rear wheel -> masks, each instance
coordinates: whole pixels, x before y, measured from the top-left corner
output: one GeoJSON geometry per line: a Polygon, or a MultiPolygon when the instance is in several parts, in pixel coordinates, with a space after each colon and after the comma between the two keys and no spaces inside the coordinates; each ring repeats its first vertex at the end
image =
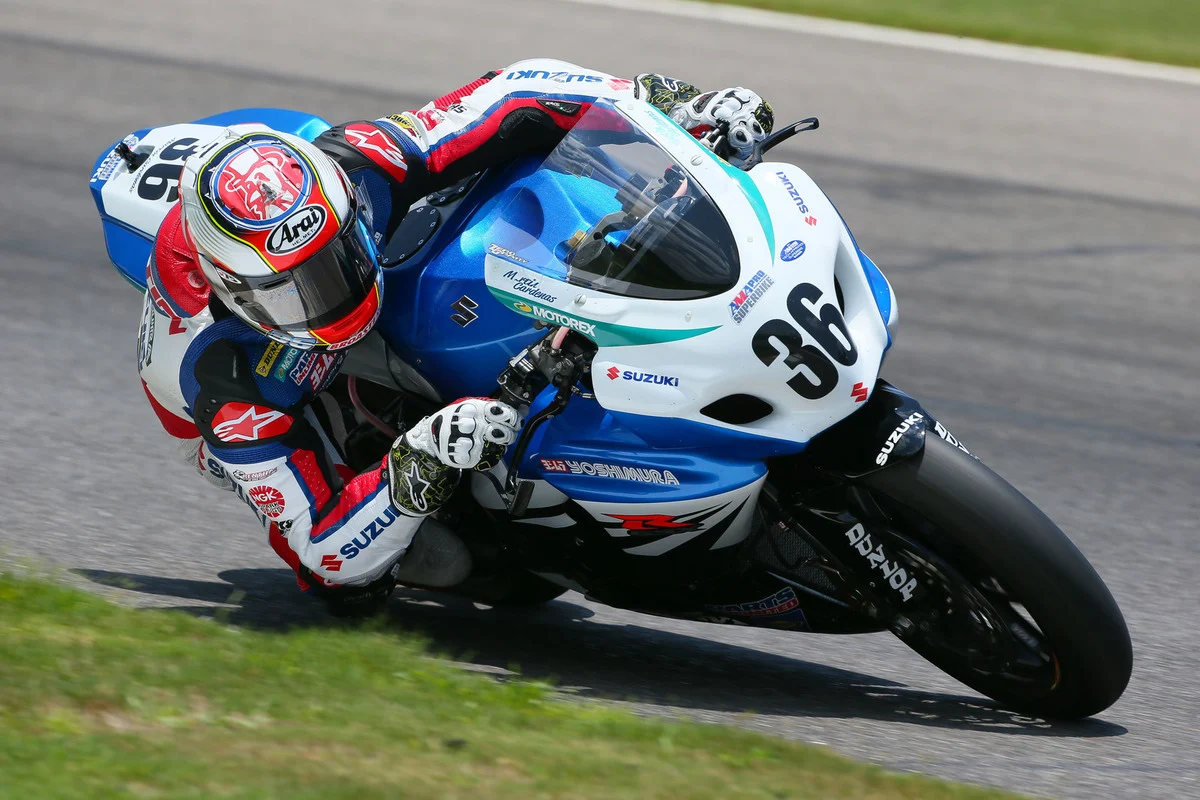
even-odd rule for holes
{"type": "Polygon", "coordinates": [[[923,604],[898,616],[892,627],[903,642],[951,676],[1003,704],[1041,717],[1078,718],[1098,713],[1114,703],[1127,686],[1132,666],[1131,644],[1126,624],[1111,594],[1086,559],[1050,519],[993,471],[936,436],[928,436],[921,455],[863,478],[859,493],[865,522],[887,526],[900,541],[911,544],[902,555],[914,567],[926,589],[923,604]]]}

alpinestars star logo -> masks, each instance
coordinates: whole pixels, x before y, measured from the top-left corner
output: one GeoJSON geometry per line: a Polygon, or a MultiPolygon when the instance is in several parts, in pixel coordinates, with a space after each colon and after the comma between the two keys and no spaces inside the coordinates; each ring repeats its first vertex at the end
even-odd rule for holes
{"type": "Polygon", "coordinates": [[[432,484],[421,475],[419,464],[414,459],[409,465],[407,470],[402,475],[406,489],[413,505],[417,510],[423,512],[428,510],[428,504],[426,493],[432,484]]]}
{"type": "Polygon", "coordinates": [[[244,403],[229,402],[223,405],[212,419],[212,431],[220,441],[231,443],[246,442],[272,438],[282,435],[290,429],[292,422],[291,417],[280,411],[244,403]]]}

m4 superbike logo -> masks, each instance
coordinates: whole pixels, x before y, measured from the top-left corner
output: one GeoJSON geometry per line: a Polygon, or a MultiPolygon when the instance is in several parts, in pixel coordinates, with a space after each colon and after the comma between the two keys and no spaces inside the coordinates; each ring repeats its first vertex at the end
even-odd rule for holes
{"type": "Polygon", "coordinates": [[[888,559],[882,545],[874,542],[870,534],[866,532],[862,524],[856,524],[844,534],[858,553],[866,558],[872,567],[878,569],[887,579],[889,585],[903,597],[903,603],[912,599],[913,593],[917,586],[917,579],[909,577],[904,567],[900,566],[899,562],[888,559]]]}

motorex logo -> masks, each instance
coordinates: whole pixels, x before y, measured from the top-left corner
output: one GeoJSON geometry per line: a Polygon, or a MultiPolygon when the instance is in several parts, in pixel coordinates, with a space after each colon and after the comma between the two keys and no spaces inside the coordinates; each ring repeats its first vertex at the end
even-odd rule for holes
{"type": "Polygon", "coordinates": [[[557,326],[569,328],[585,335],[594,336],[596,324],[577,319],[552,309],[543,308],[534,305],[531,309],[532,314],[539,319],[543,320],[557,326]]]}

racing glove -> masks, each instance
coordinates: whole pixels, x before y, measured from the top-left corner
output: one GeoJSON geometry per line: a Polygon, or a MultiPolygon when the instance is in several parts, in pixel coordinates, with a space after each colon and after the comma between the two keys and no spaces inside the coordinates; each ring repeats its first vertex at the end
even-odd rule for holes
{"type": "Polygon", "coordinates": [[[464,398],[421,420],[394,442],[388,460],[388,477],[392,504],[411,516],[425,516],[434,512],[450,498],[456,488],[462,469],[488,470],[498,464],[507,447],[515,441],[522,421],[518,412],[509,405],[487,398],[464,398]]]}
{"type": "Polygon", "coordinates": [[[763,140],[773,129],[774,116],[772,107],[756,93],[745,88],[737,87],[720,91],[708,92],[676,105],[670,109],[669,116],[698,138],[724,123],[728,123],[728,142],[739,158],[744,159],[751,155],[755,145],[763,140]]]}

